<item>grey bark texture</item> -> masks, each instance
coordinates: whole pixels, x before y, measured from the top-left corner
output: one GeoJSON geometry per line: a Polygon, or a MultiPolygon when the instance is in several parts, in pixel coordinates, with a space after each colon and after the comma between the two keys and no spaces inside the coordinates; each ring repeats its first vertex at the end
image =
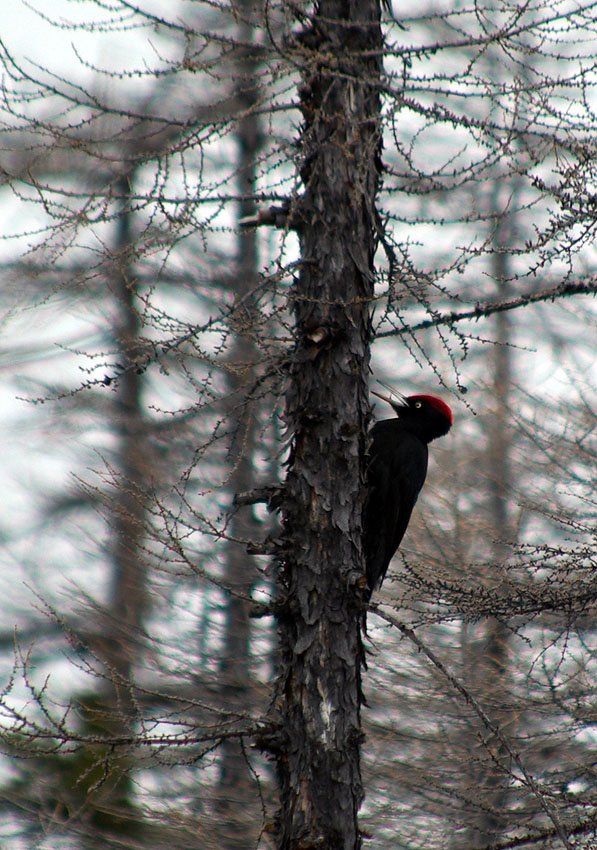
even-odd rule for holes
{"type": "Polygon", "coordinates": [[[361,519],[369,410],[367,384],[369,366],[370,300],[373,294],[373,266],[376,237],[375,200],[379,182],[380,128],[379,82],[382,44],[379,2],[343,2],[322,0],[298,40],[303,68],[300,94],[304,123],[301,140],[303,193],[300,203],[301,270],[293,288],[296,342],[291,362],[285,412],[291,447],[283,503],[283,548],[278,579],[280,658],[279,701],[283,738],[277,760],[281,800],[278,822],[278,846],[284,850],[313,847],[348,850],[362,846],[356,817],[363,797],[360,768],[361,720],[359,615],[361,610],[364,566],[361,542],[361,519]]]}

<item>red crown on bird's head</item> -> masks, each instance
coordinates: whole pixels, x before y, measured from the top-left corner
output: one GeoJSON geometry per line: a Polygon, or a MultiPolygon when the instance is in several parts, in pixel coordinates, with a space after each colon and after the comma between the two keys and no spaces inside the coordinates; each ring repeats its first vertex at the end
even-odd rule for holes
{"type": "Polygon", "coordinates": [[[413,402],[420,401],[424,402],[434,409],[448,420],[452,427],[454,419],[453,413],[448,404],[441,399],[435,396],[421,394],[423,395],[415,395],[406,397],[408,402],[413,402]]]}

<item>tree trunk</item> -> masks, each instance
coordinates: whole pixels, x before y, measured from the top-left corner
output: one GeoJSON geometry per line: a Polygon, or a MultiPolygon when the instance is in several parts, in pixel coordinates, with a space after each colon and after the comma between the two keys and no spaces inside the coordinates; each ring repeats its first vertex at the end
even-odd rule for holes
{"type": "MultiPolygon", "coordinates": [[[[143,375],[134,365],[141,355],[140,343],[141,323],[138,311],[136,283],[133,264],[132,214],[129,201],[134,173],[133,168],[116,182],[119,204],[110,285],[116,308],[114,336],[118,359],[123,368],[119,378],[113,410],[113,423],[118,442],[116,453],[114,491],[109,494],[112,568],[110,591],[105,611],[101,617],[97,653],[106,668],[106,678],[98,683],[97,690],[80,696],[78,700],[87,735],[121,736],[134,733],[137,711],[132,693],[135,668],[143,651],[142,631],[149,604],[147,573],[142,546],[144,535],[145,499],[150,463],[147,451],[147,429],[142,406],[143,375]]],[[[82,833],[81,845],[89,849],[104,846],[107,836],[114,840],[140,838],[142,834],[141,816],[134,803],[133,783],[130,772],[134,762],[129,752],[105,750],[83,752],[73,771],[81,773],[72,781],[85,789],[89,830],[82,833]],[[103,778],[102,755],[109,765],[109,774],[103,778]]]]}
{"type": "Polygon", "coordinates": [[[145,493],[148,477],[147,429],[144,420],[142,403],[143,371],[134,365],[141,355],[140,342],[141,324],[132,259],[134,237],[131,233],[132,215],[129,204],[133,175],[125,174],[118,184],[122,210],[119,215],[115,267],[114,294],[119,308],[117,343],[124,370],[119,380],[115,414],[115,426],[119,439],[118,460],[119,490],[114,501],[113,536],[113,573],[110,606],[110,633],[115,643],[114,656],[109,659],[120,681],[116,686],[122,711],[129,715],[133,710],[125,682],[130,682],[134,662],[138,659],[140,633],[148,608],[147,572],[141,546],[144,535],[145,493]]]}
{"type": "MultiPolygon", "coordinates": [[[[240,304],[238,325],[229,358],[233,368],[228,379],[230,398],[228,421],[233,434],[229,455],[229,486],[233,494],[249,490],[254,484],[255,467],[254,458],[257,432],[255,407],[245,396],[255,376],[255,364],[259,359],[259,352],[253,338],[255,332],[253,292],[258,282],[258,238],[255,229],[240,229],[238,236],[235,278],[232,284],[236,302],[240,304]]],[[[252,558],[235,542],[227,544],[225,584],[230,590],[225,603],[224,643],[220,671],[224,710],[232,710],[241,714],[251,709],[254,698],[251,644],[250,595],[257,574],[252,558]]],[[[246,757],[238,740],[229,737],[222,742],[218,802],[221,846],[233,850],[255,845],[260,821],[257,798],[246,757]]],[[[241,114],[235,136],[238,152],[238,189],[237,220],[252,216],[257,212],[253,195],[256,191],[258,154],[262,144],[261,120],[255,110],[258,94],[256,55],[248,47],[237,60],[236,100],[241,114]]],[[[229,533],[233,539],[256,539],[257,527],[250,507],[235,511],[230,522],[229,533]]],[[[254,38],[254,28],[251,22],[251,2],[244,0],[236,4],[239,11],[238,44],[250,44],[254,38]]]]}
{"type": "MultiPolygon", "coordinates": [[[[512,388],[511,321],[508,312],[495,315],[495,338],[492,381],[493,407],[489,432],[488,463],[489,481],[489,516],[492,541],[492,563],[501,571],[510,554],[514,531],[509,508],[512,486],[511,466],[512,444],[510,402],[512,388]]],[[[511,736],[514,714],[512,707],[513,684],[510,672],[511,632],[504,622],[491,617],[483,625],[482,637],[472,651],[473,670],[472,677],[475,689],[483,701],[492,720],[497,723],[507,736],[511,736]]],[[[508,819],[507,810],[509,779],[506,771],[498,765],[501,759],[508,765],[508,756],[500,742],[489,739],[485,741],[493,755],[472,772],[472,783],[482,804],[473,814],[464,836],[463,847],[481,847],[498,842],[507,827],[508,819]]],[[[510,274],[508,249],[513,243],[511,231],[515,224],[515,215],[501,212],[497,196],[492,202],[492,213],[501,214],[493,238],[494,251],[492,272],[501,301],[512,296],[508,280],[510,274]]],[[[496,177],[496,196],[500,187],[496,177]]]]}
{"type": "MultiPolygon", "coordinates": [[[[511,320],[507,313],[498,313],[496,317],[496,345],[494,351],[493,376],[494,412],[490,434],[490,512],[493,541],[492,562],[501,570],[510,553],[513,534],[508,503],[511,491],[511,419],[510,415],[511,377],[511,320]]],[[[511,734],[512,712],[509,707],[512,700],[512,683],[510,679],[510,629],[501,621],[492,618],[486,624],[484,637],[478,649],[478,683],[492,717],[507,734],[511,734]]],[[[476,827],[473,831],[474,841],[481,846],[498,841],[507,825],[506,805],[508,796],[508,776],[493,763],[488,762],[482,781],[485,791],[486,806],[480,810],[476,827]]],[[[500,298],[506,300],[509,296],[507,246],[508,217],[504,216],[498,226],[494,242],[493,272],[500,298]]],[[[508,757],[496,741],[497,755],[508,757]]]]}
{"type": "Polygon", "coordinates": [[[379,2],[320,0],[311,24],[301,34],[303,78],[300,96],[305,122],[301,142],[303,191],[299,211],[302,265],[293,293],[297,340],[290,368],[285,414],[292,441],[283,507],[283,550],[278,579],[281,667],[279,693],[283,740],[277,763],[281,797],[278,843],[283,850],[312,847],[351,850],[361,845],[357,814],[363,796],[360,771],[360,648],[358,626],[364,580],[361,523],[368,419],[369,301],[373,293],[373,264],[376,241],[375,202],[379,179],[380,127],[379,81],[382,43],[379,2]]]}

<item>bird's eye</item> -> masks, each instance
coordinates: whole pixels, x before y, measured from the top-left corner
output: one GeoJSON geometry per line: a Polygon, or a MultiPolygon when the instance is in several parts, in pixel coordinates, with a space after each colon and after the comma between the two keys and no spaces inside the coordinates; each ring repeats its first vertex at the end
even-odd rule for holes
{"type": "Polygon", "coordinates": [[[415,408],[420,408],[422,407],[422,403],[418,401],[415,404],[415,408]]]}

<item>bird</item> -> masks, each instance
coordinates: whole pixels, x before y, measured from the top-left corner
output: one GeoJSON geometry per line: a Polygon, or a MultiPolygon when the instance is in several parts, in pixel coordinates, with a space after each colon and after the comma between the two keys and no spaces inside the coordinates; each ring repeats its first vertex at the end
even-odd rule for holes
{"type": "Polygon", "coordinates": [[[437,396],[421,394],[406,397],[392,390],[393,398],[371,390],[372,394],[390,404],[396,414],[395,418],[378,421],[370,431],[371,442],[366,477],[367,489],[363,513],[363,541],[367,579],[366,597],[367,601],[384,580],[390,562],[400,544],[408,526],[412,512],[426,478],[428,462],[428,443],[447,434],[453,424],[453,413],[448,404],[437,396]]]}

